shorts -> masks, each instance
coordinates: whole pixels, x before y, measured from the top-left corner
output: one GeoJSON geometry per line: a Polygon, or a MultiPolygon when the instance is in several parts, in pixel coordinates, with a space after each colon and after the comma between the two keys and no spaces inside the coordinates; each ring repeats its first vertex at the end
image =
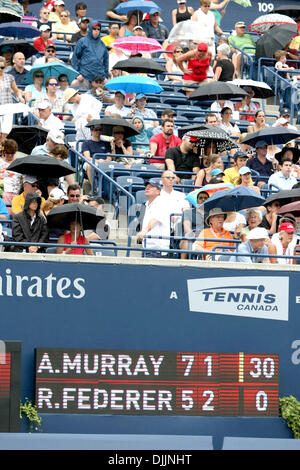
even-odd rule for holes
{"type": "Polygon", "coordinates": [[[196,88],[187,88],[184,86],[189,85],[195,85],[200,86],[209,83],[210,80],[208,79],[206,79],[200,82],[191,80],[183,80],[183,90],[186,91],[195,91],[196,88]]]}

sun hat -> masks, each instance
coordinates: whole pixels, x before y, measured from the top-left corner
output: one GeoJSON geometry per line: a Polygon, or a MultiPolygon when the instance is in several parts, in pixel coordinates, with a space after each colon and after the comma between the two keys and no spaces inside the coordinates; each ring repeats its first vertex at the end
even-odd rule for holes
{"type": "Polygon", "coordinates": [[[78,90],[77,90],[73,88],[67,88],[64,92],[63,96],[65,101],[66,102],[67,102],[74,96],[78,93],[78,90]]]}
{"type": "Polygon", "coordinates": [[[205,222],[208,226],[209,225],[209,221],[212,216],[219,215],[224,215],[224,220],[226,219],[227,215],[226,211],[225,213],[221,208],[214,208],[210,210],[208,216],[206,218],[205,222]]]}
{"type": "Polygon", "coordinates": [[[253,229],[252,229],[246,237],[249,240],[268,239],[269,237],[268,231],[265,228],[261,227],[257,227],[253,229]]]}

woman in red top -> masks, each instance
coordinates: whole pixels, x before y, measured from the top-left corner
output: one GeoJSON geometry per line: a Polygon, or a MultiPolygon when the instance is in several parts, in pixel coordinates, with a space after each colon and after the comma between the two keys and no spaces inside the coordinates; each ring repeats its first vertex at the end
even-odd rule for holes
{"type": "MultiPolygon", "coordinates": [[[[62,234],[58,239],[57,244],[83,245],[89,245],[89,241],[81,234],[81,226],[79,222],[73,221],[70,225],[70,233],[62,234]]],[[[85,250],[87,255],[94,255],[93,250],[89,248],[74,248],[58,247],[55,252],[58,254],[66,253],[64,254],[83,254],[85,250]]]]}
{"type": "MultiPolygon", "coordinates": [[[[208,49],[208,45],[205,43],[199,43],[196,49],[191,50],[186,53],[181,55],[177,60],[178,65],[184,73],[183,78],[183,85],[201,85],[206,83],[210,80],[207,79],[207,73],[210,63],[211,58],[208,49]],[[183,63],[187,61],[187,68],[184,68],[183,63]]],[[[192,93],[194,89],[184,88],[187,96],[192,93]]]]}

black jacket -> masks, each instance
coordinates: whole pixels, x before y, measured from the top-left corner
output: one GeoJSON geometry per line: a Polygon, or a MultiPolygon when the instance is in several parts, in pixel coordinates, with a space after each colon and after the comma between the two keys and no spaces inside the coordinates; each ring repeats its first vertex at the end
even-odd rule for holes
{"type": "MultiPolygon", "coordinates": [[[[15,215],[12,222],[12,235],[13,241],[18,242],[46,243],[48,240],[48,229],[45,218],[40,214],[41,199],[36,192],[31,192],[26,195],[24,207],[23,211],[15,215]],[[31,218],[28,212],[30,202],[34,199],[37,199],[38,203],[38,207],[36,211],[36,217],[33,223],[31,225],[31,218]]],[[[13,251],[23,251],[25,248],[28,253],[28,247],[16,246],[13,251]]],[[[45,248],[41,248],[37,251],[41,252],[45,251],[45,248]]]]}

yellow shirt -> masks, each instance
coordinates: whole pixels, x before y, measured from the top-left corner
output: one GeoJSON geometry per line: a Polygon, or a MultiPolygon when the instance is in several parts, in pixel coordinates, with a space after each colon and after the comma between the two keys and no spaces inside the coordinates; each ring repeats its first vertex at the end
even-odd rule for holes
{"type": "Polygon", "coordinates": [[[299,51],[300,45],[300,35],[298,35],[294,37],[291,42],[289,46],[290,49],[295,49],[299,51]]]}
{"type": "MultiPolygon", "coordinates": [[[[230,167],[225,170],[224,173],[223,181],[226,182],[236,185],[240,175],[236,167],[230,167]]],[[[253,182],[251,177],[251,183],[253,186],[253,182]]]]}

